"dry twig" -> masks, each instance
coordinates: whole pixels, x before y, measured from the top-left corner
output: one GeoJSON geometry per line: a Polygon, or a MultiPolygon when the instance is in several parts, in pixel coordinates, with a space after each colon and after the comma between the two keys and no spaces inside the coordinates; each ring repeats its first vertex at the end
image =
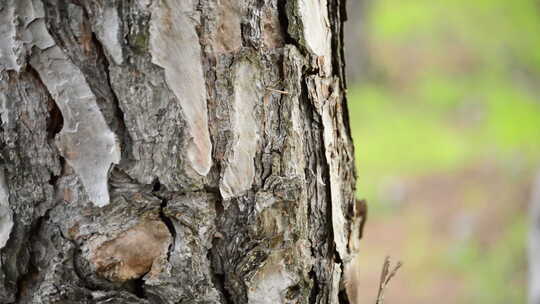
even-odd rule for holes
{"type": "Polygon", "coordinates": [[[390,271],[391,262],[389,257],[388,255],[385,259],[381,273],[381,274],[378,293],[377,297],[376,304],[383,304],[384,302],[384,294],[387,287],[390,281],[396,274],[398,270],[402,265],[402,261],[398,261],[392,270],[390,271]]]}
{"type": "Polygon", "coordinates": [[[281,90],[274,89],[269,87],[266,87],[267,90],[278,93],[286,95],[290,94],[289,93],[289,92],[281,90]]]}

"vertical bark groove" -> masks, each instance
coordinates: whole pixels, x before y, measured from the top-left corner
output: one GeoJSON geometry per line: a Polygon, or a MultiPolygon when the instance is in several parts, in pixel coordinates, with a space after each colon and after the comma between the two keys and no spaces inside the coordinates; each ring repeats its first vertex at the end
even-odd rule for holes
{"type": "Polygon", "coordinates": [[[161,199],[161,203],[159,213],[159,218],[164,222],[172,237],[172,241],[167,251],[167,259],[170,263],[172,251],[175,245],[175,241],[177,236],[172,220],[166,215],[164,211],[167,207],[168,203],[168,199],[166,197],[160,196],[159,192],[161,189],[161,185],[158,179],[153,184],[152,194],[161,199]]]}
{"type": "Polygon", "coordinates": [[[110,64],[105,54],[103,46],[96,37],[95,33],[92,33],[92,42],[96,47],[96,51],[101,62],[103,62],[104,73],[106,78],[107,88],[111,95],[112,107],[117,127],[113,129],[118,139],[122,154],[122,159],[129,158],[131,152],[129,149],[131,146],[131,140],[126,130],[124,114],[120,107],[118,98],[113,88],[111,80],[110,70],[109,68],[110,64]]]}

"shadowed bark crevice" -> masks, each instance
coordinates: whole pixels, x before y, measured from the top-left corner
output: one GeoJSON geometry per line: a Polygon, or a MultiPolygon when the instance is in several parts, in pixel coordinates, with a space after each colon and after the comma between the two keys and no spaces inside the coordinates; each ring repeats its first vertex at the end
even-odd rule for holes
{"type": "Polygon", "coordinates": [[[110,64],[111,64],[105,54],[103,46],[97,38],[96,33],[92,32],[92,41],[95,46],[98,56],[103,63],[104,69],[104,73],[106,76],[106,81],[107,85],[112,97],[111,101],[113,105],[114,116],[117,122],[117,128],[113,130],[115,133],[119,142],[123,156],[125,156],[120,159],[126,159],[128,154],[129,156],[128,150],[131,146],[131,139],[129,133],[126,128],[124,113],[120,107],[120,103],[113,86],[111,81],[110,70],[110,64]]]}
{"type": "Polygon", "coordinates": [[[319,283],[317,279],[317,275],[315,271],[312,269],[309,273],[309,277],[310,277],[313,283],[313,286],[310,293],[309,298],[309,303],[312,304],[316,304],[318,303],[317,299],[320,292],[319,283]]]}
{"type": "Polygon", "coordinates": [[[346,293],[346,291],[347,290],[343,289],[339,291],[338,297],[339,303],[344,304],[350,304],[350,302],[346,293]]]}
{"type": "MultiPolygon", "coordinates": [[[[46,125],[47,139],[50,145],[56,150],[56,146],[54,142],[56,135],[62,130],[64,123],[64,119],[62,114],[58,106],[45,85],[39,74],[32,66],[33,65],[28,64],[26,68],[27,73],[31,75],[42,88],[46,95],[48,115],[46,119],[47,121],[46,125]]],[[[56,188],[56,184],[61,175],[62,174],[58,175],[51,172],[49,182],[50,185],[56,188]]],[[[57,155],[60,164],[60,168],[64,168],[65,164],[65,160],[58,152],[57,155]]]]}
{"type": "Polygon", "coordinates": [[[331,192],[336,189],[330,189],[330,173],[328,164],[325,153],[322,118],[310,97],[307,80],[309,77],[318,75],[318,69],[311,68],[303,71],[300,91],[300,105],[303,110],[309,131],[306,135],[309,142],[317,144],[311,146],[313,157],[310,167],[306,168],[306,175],[311,176],[314,180],[313,196],[311,201],[317,204],[308,203],[308,214],[310,225],[310,230],[315,232],[310,235],[312,256],[317,262],[313,265],[309,275],[313,285],[309,297],[309,303],[314,304],[324,301],[329,296],[327,290],[323,290],[325,283],[331,279],[331,272],[333,265],[339,258],[335,248],[334,239],[334,233],[332,225],[332,207],[331,192]],[[320,192],[321,183],[326,187],[326,191],[320,192]],[[325,232],[321,235],[319,231],[322,229],[325,232]],[[324,238],[324,242],[321,242],[320,238],[324,238]],[[320,215],[322,209],[322,218],[320,215]]]}
{"type": "Polygon", "coordinates": [[[160,219],[163,221],[172,237],[172,241],[170,245],[169,246],[167,254],[167,260],[170,261],[171,257],[171,253],[173,250],[175,245],[176,237],[176,231],[174,227],[173,223],[171,219],[165,215],[164,210],[167,206],[168,202],[167,199],[162,199],[162,203],[160,209],[160,219]]]}
{"type": "Polygon", "coordinates": [[[138,278],[133,280],[130,282],[132,287],[132,293],[138,297],[139,298],[145,299],[146,298],[144,286],[145,283],[143,278],[147,274],[143,274],[142,276],[138,278]]]}
{"type": "Polygon", "coordinates": [[[21,277],[19,279],[17,282],[17,292],[15,297],[16,301],[16,303],[25,303],[20,301],[22,301],[24,296],[27,295],[28,290],[31,288],[31,285],[36,278],[39,274],[39,270],[34,264],[31,260],[32,260],[32,257],[30,257],[30,261],[28,264],[28,269],[26,273],[21,277]]]}
{"type": "Polygon", "coordinates": [[[33,245],[37,239],[40,231],[48,219],[48,209],[45,214],[37,219],[32,226],[28,234],[29,238],[25,243],[29,244],[29,247],[25,249],[28,250],[29,254],[28,262],[27,266],[26,273],[20,277],[18,279],[16,283],[17,287],[17,292],[15,298],[17,303],[25,303],[20,301],[25,300],[25,296],[31,296],[28,293],[32,288],[41,274],[40,270],[37,266],[37,262],[35,256],[34,247],[33,245]]]}
{"type": "Polygon", "coordinates": [[[219,191],[217,191],[217,199],[214,206],[216,214],[214,222],[216,229],[214,237],[212,241],[212,247],[208,250],[207,257],[210,262],[210,275],[214,286],[219,293],[222,300],[223,300],[223,304],[235,304],[234,298],[231,294],[227,289],[227,278],[223,271],[223,267],[219,253],[219,241],[223,239],[223,234],[219,230],[219,220],[225,213],[225,209],[219,191]]]}
{"type": "Polygon", "coordinates": [[[160,195],[160,191],[164,190],[159,180],[157,177],[152,185],[152,194],[161,200],[161,203],[159,212],[159,216],[161,220],[166,226],[172,238],[171,244],[169,246],[167,253],[167,259],[169,262],[171,258],[171,254],[174,249],[177,234],[173,223],[171,219],[166,215],[164,211],[168,204],[168,198],[162,195],[160,195]]]}
{"type": "Polygon", "coordinates": [[[62,130],[64,122],[63,116],[59,108],[53,98],[50,94],[38,73],[31,65],[28,65],[27,68],[28,73],[32,75],[39,83],[44,89],[47,93],[47,107],[48,111],[47,124],[47,138],[50,140],[54,140],[55,136],[62,130]]]}
{"type": "Polygon", "coordinates": [[[297,42],[290,34],[288,31],[289,24],[289,20],[287,14],[287,0],[277,0],[278,17],[282,28],[282,34],[284,38],[284,43],[294,45],[298,47],[297,42]]]}
{"type": "Polygon", "coordinates": [[[214,286],[218,291],[220,294],[222,301],[223,299],[223,304],[233,304],[235,303],[234,298],[227,289],[226,284],[226,276],[222,273],[216,273],[214,269],[213,270],[213,265],[211,265],[211,269],[212,281],[214,285],[214,286]]]}
{"type": "MultiPolygon", "coordinates": [[[[338,75],[340,80],[340,86],[342,90],[346,90],[347,86],[347,80],[345,56],[344,31],[345,22],[347,19],[346,4],[346,0],[329,0],[328,5],[329,13],[334,15],[336,22],[331,23],[334,35],[332,37],[332,51],[334,55],[332,58],[332,63],[334,71],[339,71],[334,73],[338,75]]],[[[347,94],[342,95],[343,100],[342,104],[343,110],[343,121],[345,134],[350,138],[352,138],[348,105],[347,94]]],[[[354,167],[353,169],[355,180],[356,178],[356,171],[354,167]]],[[[354,145],[351,148],[354,153],[354,145]]]]}

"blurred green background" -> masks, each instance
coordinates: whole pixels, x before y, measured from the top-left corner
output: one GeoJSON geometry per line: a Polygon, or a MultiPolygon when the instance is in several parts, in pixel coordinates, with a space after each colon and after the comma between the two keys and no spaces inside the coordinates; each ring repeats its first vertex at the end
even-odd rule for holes
{"type": "Polygon", "coordinates": [[[349,17],[346,40],[349,81],[348,99],[358,172],[358,196],[368,200],[370,214],[360,259],[362,281],[361,292],[366,295],[364,303],[374,303],[380,267],[386,254],[403,260],[405,265],[391,285],[386,298],[388,304],[423,303],[526,303],[526,274],[527,208],[532,180],[540,164],[540,2],[533,0],[464,0],[443,1],[423,0],[349,0],[349,17]]]}

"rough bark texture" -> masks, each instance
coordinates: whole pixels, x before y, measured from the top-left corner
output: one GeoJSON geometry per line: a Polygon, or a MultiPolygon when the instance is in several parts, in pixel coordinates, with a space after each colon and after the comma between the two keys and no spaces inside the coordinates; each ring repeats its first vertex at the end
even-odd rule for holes
{"type": "Polygon", "coordinates": [[[342,39],[344,3],[340,0],[0,0],[0,303],[346,303],[342,292],[342,271],[358,246],[350,231],[354,217],[355,171],[346,105],[342,39]]]}

